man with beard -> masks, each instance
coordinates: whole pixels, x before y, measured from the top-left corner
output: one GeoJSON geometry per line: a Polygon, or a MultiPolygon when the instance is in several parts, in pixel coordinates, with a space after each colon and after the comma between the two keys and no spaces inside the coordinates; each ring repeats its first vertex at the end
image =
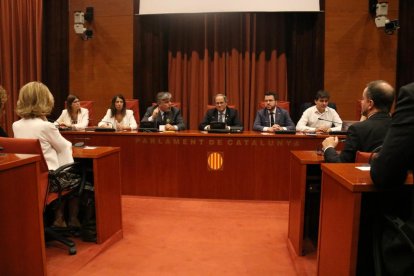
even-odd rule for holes
{"type": "Polygon", "coordinates": [[[277,102],[278,98],[276,93],[272,92],[266,92],[264,98],[265,104],[265,108],[258,111],[256,115],[254,123],[253,130],[257,131],[270,132],[274,132],[278,130],[295,130],[295,125],[291,119],[287,111],[277,106],[277,102]]]}

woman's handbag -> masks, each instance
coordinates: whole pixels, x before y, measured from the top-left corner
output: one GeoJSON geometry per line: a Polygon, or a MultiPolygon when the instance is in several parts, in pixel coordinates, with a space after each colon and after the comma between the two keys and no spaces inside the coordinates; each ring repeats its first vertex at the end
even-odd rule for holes
{"type": "Polygon", "coordinates": [[[49,192],[56,193],[60,194],[65,191],[69,191],[79,187],[82,181],[82,177],[80,173],[76,169],[73,164],[68,164],[57,169],[53,171],[49,171],[49,192]]]}

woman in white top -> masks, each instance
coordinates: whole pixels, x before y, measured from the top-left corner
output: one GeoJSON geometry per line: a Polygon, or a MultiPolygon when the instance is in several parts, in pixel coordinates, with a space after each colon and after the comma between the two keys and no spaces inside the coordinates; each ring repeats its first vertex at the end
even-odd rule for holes
{"type": "Polygon", "coordinates": [[[69,94],[67,98],[66,103],[66,109],[63,110],[60,116],[55,122],[56,125],[67,127],[71,127],[75,129],[83,129],[87,127],[89,122],[89,112],[86,108],[81,108],[79,98],[74,95],[69,94]]]}
{"type": "MultiPolygon", "coordinates": [[[[48,88],[40,82],[31,82],[20,88],[19,97],[17,103],[16,114],[22,118],[12,124],[13,130],[15,138],[24,138],[39,139],[43,153],[45,159],[49,170],[54,170],[63,165],[74,162],[72,155],[72,144],[64,138],[54,124],[48,121],[46,116],[50,114],[54,105],[54,99],[48,88]]],[[[76,227],[80,226],[77,216],[77,212],[78,198],[72,198],[69,202],[69,225],[76,227]]],[[[55,211],[55,220],[53,225],[59,227],[66,227],[66,223],[64,219],[63,212],[64,204],[61,204],[55,211]]]]}
{"type": "Polygon", "coordinates": [[[114,128],[118,130],[137,130],[137,124],[133,115],[133,111],[126,108],[125,100],[124,96],[119,94],[119,95],[114,96],[112,100],[110,109],[108,109],[106,114],[104,118],[100,121],[98,125],[99,127],[114,128]]]}

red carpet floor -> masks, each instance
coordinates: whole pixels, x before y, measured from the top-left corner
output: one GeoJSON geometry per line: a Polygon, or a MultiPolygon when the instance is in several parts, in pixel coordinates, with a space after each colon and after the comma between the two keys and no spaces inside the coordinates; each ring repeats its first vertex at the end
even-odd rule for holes
{"type": "Polygon", "coordinates": [[[68,256],[64,250],[51,247],[47,249],[47,263],[48,275],[316,275],[316,260],[314,254],[306,257],[296,257],[290,254],[287,245],[288,202],[269,202],[160,198],[123,196],[122,201],[124,239],[104,250],[100,245],[78,242],[78,255],[68,256]]]}

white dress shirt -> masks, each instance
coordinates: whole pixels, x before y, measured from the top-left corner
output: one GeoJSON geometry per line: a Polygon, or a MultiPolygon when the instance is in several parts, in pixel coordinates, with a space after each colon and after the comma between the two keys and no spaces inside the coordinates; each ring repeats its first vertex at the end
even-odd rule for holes
{"type": "Polygon", "coordinates": [[[326,127],[330,128],[330,131],[340,131],[342,128],[342,121],[337,112],[333,109],[327,106],[325,110],[322,114],[317,110],[316,105],[310,107],[304,111],[302,116],[298,122],[296,126],[296,131],[309,131],[311,132],[316,131],[317,128],[322,127],[326,127]],[[335,125],[332,128],[332,122],[335,125]],[[319,118],[324,119],[319,121],[319,118]]]}
{"type": "Polygon", "coordinates": [[[117,122],[115,118],[116,117],[112,117],[111,109],[108,109],[106,114],[105,116],[98,124],[99,127],[103,126],[107,123],[112,124],[112,128],[116,128],[116,124],[126,127],[130,127],[132,131],[133,130],[136,130],[138,126],[137,125],[136,121],[133,115],[133,111],[128,109],[127,108],[126,113],[121,122],[117,122]]]}
{"type": "Polygon", "coordinates": [[[33,118],[29,119],[21,119],[13,123],[14,138],[24,138],[39,139],[43,153],[45,159],[49,170],[55,170],[61,166],[67,164],[74,162],[72,155],[72,144],[64,138],[54,124],[43,120],[40,118],[33,118]]]}
{"type": "Polygon", "coordinates": [[[76,124],[72,124],[72,119],[66,108],[63,110],[60,116],[55,122],[56,125],[65,124],[66,126],[70,126],[73,127],[77,129],[82,129],[87,127],[89,122],[89,113],[88,109],[82,108],[81,107],[80,111],[77,116],[77,122],[76,124]]]}

